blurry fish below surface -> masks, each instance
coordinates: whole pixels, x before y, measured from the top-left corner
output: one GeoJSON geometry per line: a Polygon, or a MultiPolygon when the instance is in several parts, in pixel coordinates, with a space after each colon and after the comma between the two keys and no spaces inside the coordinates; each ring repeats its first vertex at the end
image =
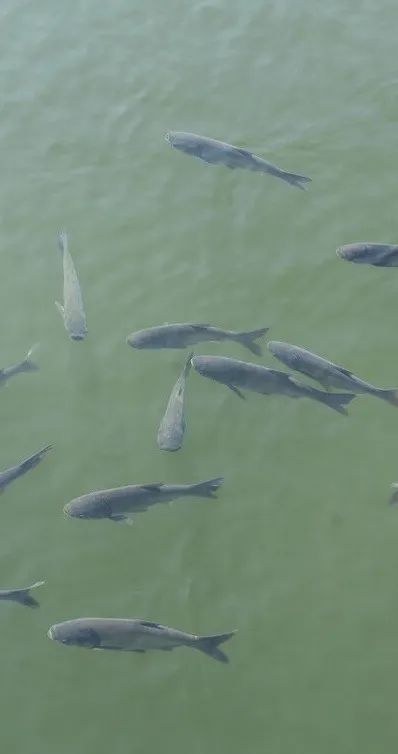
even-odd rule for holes
{"type": "Polygon", "coordinates": [[[362,264],[366,264],[379,267],[398,267],[398,245],[366,242],[356,242],[358,243],[347,244],[337,248],[336,253],[341,259],[355,263],[362,264]]]}
{"type": "Polygon", "coordinates": [[[181,448],[186,427],[185,416],[185,388],[186,382],[191,366],[191,359],[194,353],[190,353],[181,373],[172,389],[165,413],[160,423],[157,438],[157,444],[160,450],[175,451],[181,448]]]}
{"type": "Polygon", "coordinates": [[[267,173],[282,180],[304,191],[306,183],[312,182],[310,178],[305,176],[288,172],[282,169],[247,150],[224,142],[188,132],[170,131],[165,134],[165,140],[174,148],[187,154],[198,158],[207,163],[222,165],[231,169],[240,168],[256,172],[267,173]]]}
{"type": "Polygon", "coordinates": [[[25,588],[13,589],[0,589],[0,600],[4,600],[13,601],[17,602],[28,607],[36,608],[39,607],[39,602],[30,594],[30,590],[35,589],[45,584],[45,581],[38,581],[29,586],[25,588]]]}
{"type": "Polygon", "coordinates": [[[38,348],[38,343],[30,348],[25,357],[19,362],[11,366],[0,369],[0,385],[5,383],[9,379],[14,376],[18,374],[38,371],[39,367],[33,362],[31,358],[33,354],[38,348]]]}
{"type": "Polygon", "coordinates": [[[25,459],[15,466],[11,467],[0,473],[0,494],[12,482],[32,469],[37,466],[47,453],[53,446],[49,444],[31,456],[25,459]]]}
{"type": "Polygon", "coordinates": [[[57,300],[55,303],[63,319],[65,328],[70,336],[72,340],[83,340],[87,334],[87,327],[86,318],[81,290],[77,274],[68,246],[68,240],[66,232],[61,232],[58,237],[59,248],[62,256],[63,264],[63,306],[57,300]]]}
{"type": "Polygon", "coordinates": [[[239,343],[256,355],[262,355],[261,347],[255,341],[265,335],[269,328],[265,327],[251,331],[236,331],[226,330],[206,324],[184,323],[176,323],[174,324],[166,324],[145,329],[131,333],[126,340],[127,344],[134,348],[141,349],[160,349],[164,348],[177,349],[182,349],[202,342],[231,340],[239,343]]]}
{"type": "Polygon", "coordinates": [[[52,625],[47,634],[50,639],[67,645],[78,646],[90,649],[126,651],[144,653],[149,650],[157,650],[170,651],[177,647],[184,646],[196,649],[223,663],[228,663],[228,657],[219,649],[219,645],[231,638],[237,631],[233,631],[224,634],[205,636],[194,635],[153,622],[138,619],[96,618],[79,618],[52,625]]]}

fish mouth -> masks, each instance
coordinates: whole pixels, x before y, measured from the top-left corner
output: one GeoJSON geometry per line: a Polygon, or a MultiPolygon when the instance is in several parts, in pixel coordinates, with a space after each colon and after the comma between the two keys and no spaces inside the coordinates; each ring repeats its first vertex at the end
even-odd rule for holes
{"type": "Polygon", "coordinates": [[[171,144],[171,135],[169,131],[167,132],[166,132],[164,136],[164,140],[170,144],[171,144]]]}
{"type": "Polygon", "coordinates": [[[52,625],[47,632],[47,637],[52,640],[54,640],[54,628],[52,625]]]}
{"type": "Polygon", "coordinates": [[[86,335],[78,334],[74,334],[70,336],[73,340],[78,341],[84,340],[85,336],[86,335]]]}
{"type": "Polygon", "coordinates": [[[339,247],[336,249],[336,253],[338,257],[342,258],[344,255],[344,249],[343,247],[339,247]]]}

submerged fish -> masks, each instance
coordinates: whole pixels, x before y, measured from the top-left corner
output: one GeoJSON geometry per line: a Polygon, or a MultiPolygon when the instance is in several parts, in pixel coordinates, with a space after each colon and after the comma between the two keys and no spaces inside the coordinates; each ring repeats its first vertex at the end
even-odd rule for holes
{"type": "Polygon", "coordinates": [[[41,586],[46,582],[42,581],[39,581],[25,588],[13,589],[0,589],[0,600],[8,600],[18,602],[26,606],[34,608],[39,607],[39,603],[35,598],[31,596],[30,591],[31,590],[41,586]]]}
{"type": "Polygon", "coordinates": [[[18,464],[0,473],[0,494],[12,482],[39,464],[42,459],[52,447],[52,445],[48,445],[18,464]]]}
{"type": "Polygon", "coordinates": [[[73,340],[83,340],[87,334],[87,328],[86,319],[81,290],[75,267],[68,248],[68,241],[66,232],[59,233],[59,247],[62,255],[64,283],[63,288],[63,307],[57,300],[55,303],[63,319],[65,328],[73,340]]]}
{"type": "Polygon", "coordinates": [[[354,399],[355,395],[348,393],[326,393],[299,382],[293,376],[281,371],[271,369],[255,364],[240,361],[226,357],[206,356],[193,356],[192,363],[193,368],[202,375],[225,385],[242,398],[245,398],[241,390],[247,390],[263,394],[282,394],[294,398],[306,397],[322,403],[342,414],[347,415],[347,410],[343,407],[354,399]]]}
{"type": "Polygon", "coordinates": [[[398,266],[398,245],[363,242],[344,245],[336,250],[337,255],[344,260],[356,263],[365,264],[382,267],[393,267],[398,266]]]}
{"type": "Polygon", "coordinates": [[[127,338],[127,344],[135,348],[162,349],[162,348],[181,349],[201,342],[230,340],[238,342],[257,355],[262,355],[261,348],[255,341],[264,335],[270,329],[266,327],[251,331],[232,331],[214,327],[208,324],[178,323],[152,327],[132,333],[127,338]]]}
{"type": "Polygon", "coordinates": [[[157,445],[161,450],[176,451],[182,446],[186,425],[184,411],[186,381],[191,367],[191,359],[194,353],[191,353],[188,358],[184,367],[181,373],[172,389],[165,413],[160,423],[157,438],[157,445]]]}
{"type": "Polygon", "coordinates": [[[396,482],[395,482],[391,484],[391,489],[392,491],[390,499],[390,505],[394,505],[398,503],[398,483],[396,482]]]}
{"type": "Polygon", "coordinates": [[[249,151],[224,142],[190,133],[170,131],[165,136],[166,141],[173,147],[187,154],[198,158],[210,164],[218,164],[223,165],[231,169],[240,168],[258,172],[267,173],[279,178],[296,187],[304,190],[305,185],[312,180],[305,176],[287,172],[263,159],[249,151]]]}
{"type": "Polygon", "coordinates": [[[191,634],[156,623],[138,619],[97,618],[79,618],[52,625],[47,634],[49,638],[67,645],[72,645],[92,649],[127,651],[143,653],[149,650],[160,650],[169,651],[180,646],[187,646],[201,651],[220,662],[227,663],[229,658],[219,649],[219,645],[231,638],[237,631],[218,635],[202,636],[191,634]]]}
{"type": "Polygon", "coordinates": [[[38,366],[33,362],[31,358],[33,353],[37,350],[38,346],[36,345],[30,348],[23,360],[11,366],[0,369],[0,384],[5,383],[9,379],[14,376],[21,373],[28,372],[38,371],[38,366]]]}
{"type": "Polygon", "coordinates": [[[398,389],[384,389],[378,388],[356,377],[352,372],[305,349],[286,343],[275,341],[270,341],[267,346],[271,353],[288,367],[300,372],[319,382],[326,389],[334,388],[348,390],[356,394],[369,394],[382,399],[398,407],[398,389]]]}
{"type": "Polygon", "coordinates": [[[141,485],[132,485],[111,489],[92,492],[76,498],[64,506],[64,512],[71,517],[86,519],[109,519],[114,522],[127,523],[134,513],[146,511],[149,507],[159,503],[165,503],[184,496],[194,496],[208,498],[216,498],[215,493],[223,482],[223,477],[194,484],[183,485],[171,485],[160,483],[141,485]]]}

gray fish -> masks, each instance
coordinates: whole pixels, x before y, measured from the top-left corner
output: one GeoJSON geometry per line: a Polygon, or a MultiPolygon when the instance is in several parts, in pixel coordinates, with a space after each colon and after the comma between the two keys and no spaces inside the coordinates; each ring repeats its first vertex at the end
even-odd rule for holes
{"type": "Polygon", "coordinates": [[[219,649],[219,645],[232,637],[236,631],[218,635],[202,636],[191,634],[156,623],[138,619],[96,618],[79,618],[52,625],[47,634],[49,638],[67,645],[72,645],[92,649],[126,651],[144,653],[149,650],[160,650],[169,651],[180,646],[187,646],[201,651],[220,662],[227,663],[229,658],[219,649]]]}
{"type": "Polygon", "coordinates": [[[64,506],[64,512],[71,517],[86,519],[107,519],[120,523],[129,523],[134,513],[146,511],[149,507],[159,503],[165,503],[184,496],[194,496],[208,498],[216,498],[215,493],[223,482],[222,477],[195,484],[181,485],[169,485],[161,483],[138,485],[132,485],[111,489],[92,492],[76,498],[64,506]]]}
{"type": "Polygon", "coordinates": [[[398,483],[396,483],[396,482],[391,484],[391,489],[392,491],[390,499],[390,504],[395,506],[398,502],[398,483]]]}
{"type": "Polygon", "coordinates": [[[398,266],[398,245],[376,243],[364,242],[360,242],[340,246],[336,251],[337,255],[344,260],[356,263],[365,264],[382,267],[394,267],[398,266]]]}
{"type": "Polygon", "coordinates": [[[191,366],[191,359],[194,353],[191,353],[188,358],[184,367],[179,377],[172,389],[165,413],[160,423],[157,438],[157,444],[160,450],[175,451],[181,448],[186,427],[185,416],[185,388],[186,382],[191,366]]]}
{"type": "Polygon", "coordinates": [[[52,447],[52,445],[48,445],[18,464],[0,473],[0,494],[12,482],[30,470],[37,466],[46,454],[52,447]]]}
{"type": "Polygon", "coordinates": [[[142,349],[160,349],[164,348],[181,349],[201,342],[230,340],[238,342],[247,348],[253,353],[260,356],[262,352],[260,347],[255,341],[264,335],[268,331],[267,327],[252,331],[236,331],[224,330],[207,324],[177,323],[152,327],[132,333],[127,338],[127,343],[132,347],[142,349]]]}
{"type": "Polygon", "coordinates": [[[378,388],[356,377],[352,372],[305,349],[286,343],[271,340],[268,344],[268,348],[272,354],[290,368],[302,373],[317,381],[328,390],[334,388],[351,391],[356,394],[369,394],[382,399],[398,407],[398,389],[384,389],[378,388]]]}
{"type": "Polygon", "coordinates": [[[12,377],[18,374],[28,372],[38,371],[38,366],[31,360],[32,354],[37,350],[38,346],[36,343],[36,345],[31,347],[31,348],[27,353],[23,360],[11,366],[0,369],[0,384],[2,384],[12,377]]]}
{"type": "Polygon", "coordinates": [[[198,158],[207,163],[223,165],[231,169],[240,168],[258,172],[267,173],[279,178],[300,189],[304,190],[306,184],[312,180],[308,177],[287,172],[247,150],[213,139],[186,132],[169,131],[165,136],[166,141],[173,147],[187,154],[198,158]]]}
{"type": "Polygon", "coordinates": [[[240,361],[226,357],[206,356],[193,356],[192,363],[193,368],[202,375],[225,385],[242,398],[246,397],[240,391],[247,390],[263,394],[282,394],[294,398],[306,397],[322,403],[345,416],[347,412],[344,406],[354,399],[356,395],[343,393],[326,393],[299,382],[290,374],[255,364],[240,361]]]}
{"type": "Polygon", "coordinates": [[[67,234],[63,231],[58,238],[63,261],[63,275],[64,279],[63,290],[63,307],[57,300],[55,303],[63,319],[65,328],[73,340],[83,340],[87,334],[87,328],[86,319],[81,290],[75,267],[71,256],[69,252],[67,234]]]}
{"type": "Polygon", "coordinates": [[[25,588],[13,589],[0,589],[0,600],[8,600],[18,602],[26,606],[34,608],[39,607],[39,603],[35,598],[31,596],[30,591],[31,590],[41,586],[46,582],[43,581],[39,581],[25,588]]]}

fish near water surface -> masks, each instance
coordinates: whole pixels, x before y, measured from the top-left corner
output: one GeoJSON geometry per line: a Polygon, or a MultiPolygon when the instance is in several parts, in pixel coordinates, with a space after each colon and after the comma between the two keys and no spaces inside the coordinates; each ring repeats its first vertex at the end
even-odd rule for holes
{"type": "Polygon", "coordinates": [[[251,331],[232,331],[214,327],[209,324],[181,323],[166,324],[145,329],[132,333],[127,337],[126,341],[131,347],[139,349],[182,349],[202,342],[231,340],[239,343],[256,355],[261,356],[262,352],[260,347],[255,341],[265,335],[269,328],[266,327],[251,331]]]}
{"type": "Polygon", "coordinates": [[[45,581],[39,581],[25,588],[13,589],[0,589],[0,600],[10,601],[14,601],[29,607],[34,608],[39,607],[39,602],[30,594],[30,590],[37,588],[44,585],[45,581]]]}
{"type": "Polygon", "coordinates": [[[220,662],[227,663],[229,658],[219,649],[219,645],[231,638],[236,632],[234,631],[220,635],[200,636],[188,633],[149,621],[136,619],[96,618],[79,618],[52,625],[47,634],[50,639],[68,645],[83,647],[89,649],[126,651],[144,653],[149,650],[159,650],[170,651],[177,647],[185,646],[199,650],[220,662]]]}
{"type": "Polygon", "coordinates": [[[223,478],[217,478],[194,484],[169,485],[161,483],[138,485],[132,485],[88,493],[73,500],[64,506],[64,511],[69,517],[84,519],[107,519],[119,523],[129,523],[136,512],[144,512],[150,507],[159,503],[167,503],[174,499],[187,496],[193,496],[203,498],[216,498],[216,492],[223,482],[223,478]]]}
{"type": "Polygon", "coordinates": [[[11,366],[0,369],[0,384],[6,383],[9,379],[18,374],[38,371],[39,367],[33,362],[31,357],[38,347],[37,344],[30,348],[25,357],[19,362],[11,366]]]}
{"type": "Polygon", "coordinates": [[[360,264],[366,264],[379,267],[398,267],[398,245],[366,242],[359,242],[357,243],[347,244],[340,247],[336,250],[337,255],[344,260],[360,264]]]}
{"type": "Polygon", "coordinates": [[[16,465],[0,473],[0,493],[3,492],[6,487],[15,480],[37,466],[47,453],[52,447],[52,445],[48,445],[16,465]]]}
{"type": "Polygon", "coordinates": [[[187,132],[168,131],[165,136],[165,140],[174,148],[187,154],[198,158],[207,163],[222,165],[231,169],[240,168],[256,172],[267,173],[283,180],[291,185],[304,190],[307,183],[311,182],[311,179],[305,176],[287,172],[263,159],[249,151],[214,139],[187,132]]]}
{"type": "Polygon", "coordinates": [[[185,416],[185,388],[186,382],[191,366],[191,359],[194,353],[191,353],[188,358],[182,371],[171,392],[165,413],[160,423],[157,438],[157,444],[160,450],[175,451],[181,448],[186,427],[185,416]]]}
{"type": "Polygon", "coordinates": [[[279,341],[270,341],[267,347],[272,354],[290,368],[300,372],[315,380],[327,389],[335,388],[349,391],[356,394],[369,394],[386,401],[393,405],[398,407],[398,389],[384,389],[378,388],[362,380],[346,369],[303,348],[279,341]]]}
{"type": "Polygon", "coordinates": [[[87,327],[86,318],[81,290],[75,267],[68,246],[68,240],[66,232],[61,232],[58,237],[59,248],[62,256],[63,264],[63,306],[57,300],[55,303],[63,319],[65,329],[73,340],[83,340],[87,334],[87,327]]]}
{"type": "Polygon", "coordinates": [[[292,398],[309,398],[317,401],[342,414],[347,415],[346,405],[354,399],[356,395],[349,393],[326,393],[299,382],[290,374],[255,364],[240,361],[226,357],[206,356],[195,356],[191,359],[193,368],[202,375],[226,386],[242,398],[245,398],[241,390],[248,390],[265,395],[272,394],[279,394],[286,395],[292,398]]]}

